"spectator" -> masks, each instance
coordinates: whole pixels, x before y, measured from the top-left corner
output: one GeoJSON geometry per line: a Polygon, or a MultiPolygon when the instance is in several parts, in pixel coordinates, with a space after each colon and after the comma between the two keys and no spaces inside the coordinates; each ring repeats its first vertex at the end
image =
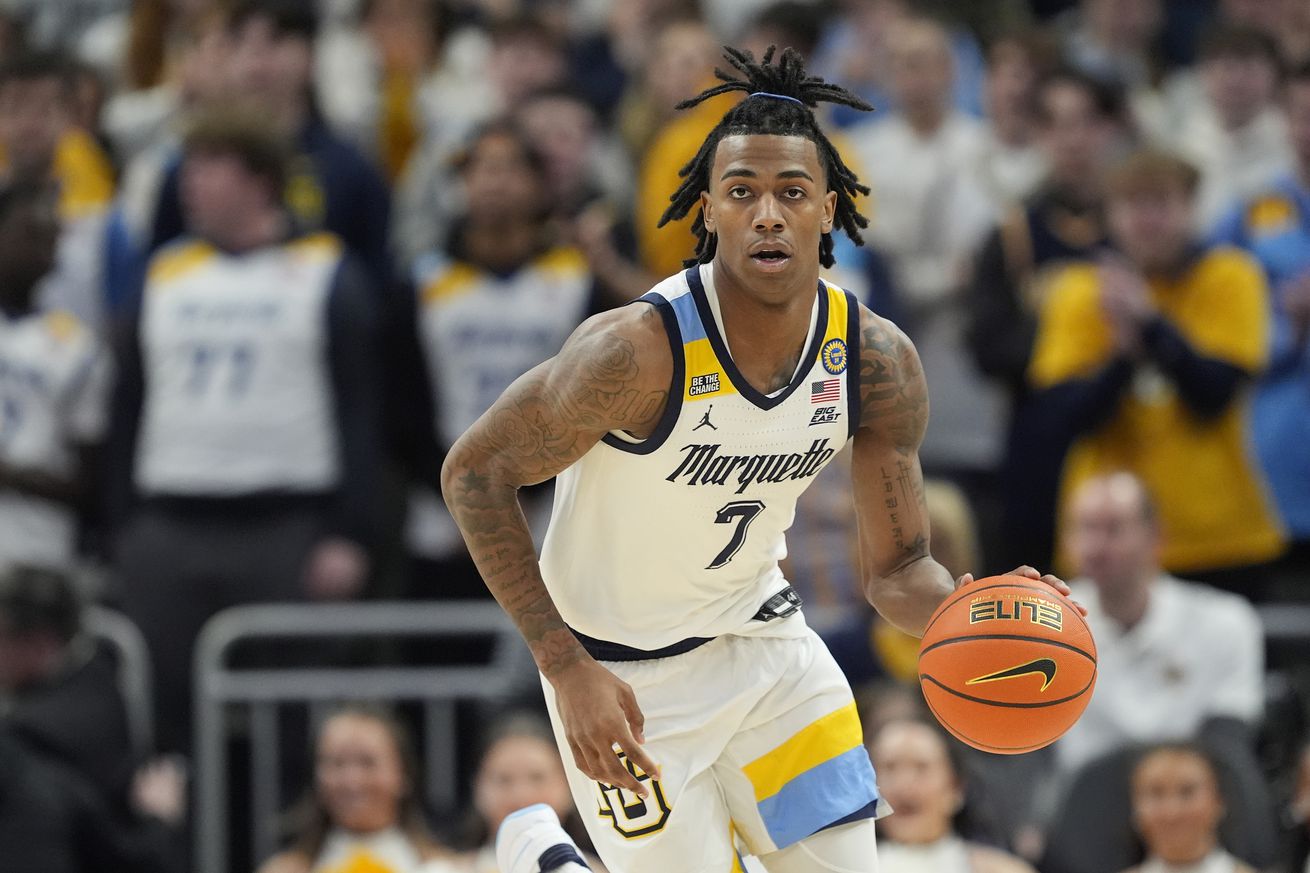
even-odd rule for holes
{"type": "Polygon", "coordinates": [[[129,817],[132,774],[144,750],[134,747],[127,717],[127,706],[119,690],[114,661],[81,631],[81,606],[69,578],[58,572],[9,564],[0,571],[0,701],[0,714],[8,729],[30,746],[76,770],[96,790],[104,806],[123,822],[129,817]]]}
{"type": "Polygon", "coordinates": [[[1213,871],[1225,873],[1255,873],[1254,869],[1226,852],[1219,841],[1219,824],[1225,814],[1225,804],[1220,788],[1217,766],[1201,748],[1188,744],[1172,744],[1148,749],[1137,762],[1132,775],[1132,804],[1134,824],[1146,850],[1146,861],[1126,873],[1168,873],[1172,871],[1213,871]]]}
{"type": "Polygon", "coordinates": [[[1036,89],[1056,63],[1057,52],[1055,46],[1044,33],[1037,31],[1017,31],[994,40],[987,51],[988,64],[984,90],[987,123],[985,142],[978,169],[981,185],[998,211],[1007,209],[1032,194],[1046,174],[1046,160],[1038,140],[1036,89]]]}
{"type": "Polygon", "coordinates": [[[315,73],[326,118],[367,154],[376,156],[394,184],[415,174],[414,166],[443,162],[477,125],[495,113],[500,100],[495,87],[484,74],[491,43],[479,27],[458,27],[447,0],[366,0],[348,20],[330,25],[320,37],[315,73]]]}
{"type": "MultiPolygon", "coordinates": [[[[450,446],[514,380],[554,354],[577,325],[595,308],[595,283],[580,252],[559,244],[552,234],[545,162],[539,152],[512,125],[500,124],[487,127],[472,142],[460,165],[468,205],[445,250],[421,260],[415,270],[417,332],[434,398],[417,401],[434,409],[436,440],[442,449],[450,446]]],[[[446,508],[430,497],[414,504],[411,543],[417,553],[414,596],[486,597],[487,591],[446,508]]],[[[540,536],[551,507],[541,492],[524,500],[530,520],[540,536]]],[[[433,449],[426,483],[435,487],[440,455],[433,449]]]]}
{"type": "Polygon", "coordinates": [[[1125,134],[1125,108],[1121,91],[1069,69],[1043,79],[1036,91],[1037,138],[1048,169],[1040,190],[1022,206],[1008,210],[980,248],[967,296],[970,313],[966,339],[979,370],[1004,387],[1010,398],[1010,420],[1001,475],[1005,484],[1000,532],[1004,550],[998,557],[1000,565],[1050,567],[1054,551],[1054,532],[1060,471],[1067,445],[1026,381],[1041,302],[1053,276],[1074,260],[1088,258],[1106,242],[1102,203],[1102,186],[1108,162],[1125,134]]]}
{"type": "Polygon", "coordinates": [[[125,831],[113,820],[92,788],[75,772],[32,751],[0,723],[0,854],[7,870],[47,873],[171,873],[174,869],[168,846],[168,836],[157,823],[137,831],[125,831]]]}
{"type": "Polygon", "coordinates": [[[929,473],[967,480],[983,479],[999,455],[1003,401],[998,389],[985,383],[962,351],[962,301],[959,293],[971,254],[993,218],[993,211],[976,174],[985,141],[983,124],[951,107],[952,60],[946,31],[931,21],[914,19],[898,25],[892,54],[893,82],[899,108],[892,116],[848,130],[871,190],[874,213],[867,238],[887,256],[904,311],[903,327],[915,342],[938,399],[920,455],[929,473]]]}
{"type": "MultiPolygon", "coordinates": [[[[576,839],[585,835],[577,820],[568,781],[549,725],[537,715],[512,714],[492,724],[474,779],[473,792],[473,811],[457,844],[465,846],[468,850],[435,868],[431,873],[499,873],[496,862],[494,841],[501,824],[508,815],[527,806],[542,803],[548,804],[576,839]]],[[[604,872],[597,860],[588,855],[587,860],[593,871],[604,872]]]]}
{"type": "Polygon", "coordinates": [[[109,362],[94,334],[67,312],[36,312],[36,291],[54,266],[59,224],[53,187],[39,182],[17,183],[0,192],[0,360],[0,564],[23,561],[67,568],[76,562],[80,510],[88,508],[94,451],[106,428],[106,403],[110,377],[109,362]]]}
{"type": "Polygon", "coordinates": [[[815,3],[802,0],[778,0],[758,9],[736,45],[749,50],[759,57],[773,44],[779,51],[786,47],[794,48],[807,62],[812,58],[819,39],[824,21],[824,11],[815,3]]]}
{"type": "Polygon", "coordinates": [[[1153,88],[1158,78],[1159,53],[1155,51],[1164,19],[1163,0],[1080,0],[1077,7],[1061,17],[1055,24],[1063,42],[1065,57],[1077,68],[1100,81],[1117,84],[1136,95],[1153,88]]]}
{"type": "MultiPolygon", "coordinates": [[[[880,110],[888,112],[901,109],[891,64],[898,26],[913,15],[913,5],[905,0],[853,0],[843,5],[842,11],[827,22],[811,68],[829,81],[842,81],[857,95],[880,110]]],[[[982,85],[985,72],[985,60],[976,39],[967,28],[956,28],[949,32],[949,48],[955,73],[950,101],[954,108],[974,116],[982,115],[984,106],[982,85]]],[[[847,127],[867,121],[864,113],[845,107],[835,107],[830,118],[837,127],[847,127]]]]}
{"type": "Polygon", "coordinates": [[[139,0],[134,5],[122,60],[124,76],[117,92],[110,95],[101,120],[120,166],[130,167],[139,156],[166,143],[174,147],[179,117],[189,107],[224,94],[231,88],[226,81],[226,34],[220,14],[205,0],[139,0]]]}
{"type": "Polygon", "coordinates": [[[1234,24],[1251,26],[1259,29],[1278,42],[1284,66],[1294,67],[1310,62],[1310,7],[1297,0],[1220,0],[1219,11],[1221,19],[1234,24]]]}
{"type": "MultiPolygon", "coordinates": [[[[646,70],[643,83],[657,119],[654,128],[659,131],[634,155],[640,167],[636,201],[636,231],[642,267],[653,276],[666,276],[680,271],[694,249],[690,218],[659,226],[659,220],[668,206],[669,196],[680,184],[679,172],[696,153],[707,136],[736,98],[723,94],[675,116],[674,107],[679,101],[692,97],[710,81],[717,58],[716,45],[710,32],[698,20],[682,19],[669,22],[660,30],[646,70]]],[[[644,144],[637,142],[631,144],[640,149],[644,144]]]]}
{"type": "Polygon", "coordinates": [[[76,94],[72,69],[68,61],[58,54],[21,55],[0,68],[0,176],[13,182],[48,181],[58,186],[61,229],[55,270],[45,277],[36,297],[42,309],[66,309],[95,329],[100,328],[103,309],[101,288],[103,279],[99,255],[105,213],[114,191],[113,170],[104,153],[89,132],[73,126],[76,94]]]}
{"type": "Polygon", "coordinates": [[[267,860],[258,873],[304,873],[327,870],[384,870],[390,873],[437,873],[436,861],[444,855],[427,828],[422,809],[419,770],[413,746],[401,725],[389,714],[369,706],[348,706],[337,711],[322,724],[314,749],[314,787],[295,812],[296,825],[291,848],[267,860]]]}
{"type": "Polygon", "coordinates": [[[1263,192],[1237,205],[1221,222],[1215,235],[1218,242],[1238,245],[1251,251],[1264,267],[1272,292],[1273,339],[1270,365],[1258,384],[1253,404],[1253,433],[1255,445],[1280,511],[1295,544],[1289,559],[1290,570],[1310,568],[1310,455],[1305,450],[1304,437],[1310,430],[1310,171],[1310,62],[1291,72],[1286,85],[1286,103],[1290,125],[1290,141],[1296,156],[1296,170],[1284,174],[1263,192]]]}
{"type": "Polygon", "coordinates": [[[1197,205],[1198,227],[1210,228],[1234,200],[1254,196],[1276,178],[1290,171],[1293,160],[1284,113],[1278,104],[1279,62],[1276,45],[1268,36],[1252,27],[1220,26],[1208,31],[1200,45],[1200,75],[1204,88],[1204,101],[1185,117],[1168,138],[1181,155],[1201,170],[1201,182],[1197,205]]]}
{"type": "Polygon", "coordinates": [[[1085,712],[1055,747],[1061,770],[1070,772],[1098,756],[1130,744],[1190,738],[1209,720],[1234,719],[1253,729],[1263,707],[1263,633],[1256,611],[1242,597],[1177,579],[1161,570],[1157,559],[1162,543],[1160,522],[1141,482],[1127,473],[1119,473],[1088,479],[1074,494],[1068,513],[1066,539],[1079,576],[1072,584],[1075,598],[1088,608],[1087,622],[1098,645],[1098,682],[1085,712]]]}
{"type": "MultiPolygon", "coordinates": [[[[375,286],[382,287],[392,275],[388,246],[389,196],[381,176],[358,151],[336,136],[322,119],[311,89],[317,21],[311,4],[298,0],[240,0],[229,8],[226,21],[230,43],[230,87],[251,113],[261,113],[268,125],[294,140],[300,154],[288,176],[285,197],[288,208],[302,226],[334,232],[367,269],[375,286]]],[[[186,232],[179,167],[176,163],[163,180],[153,215],[150,249],[151,253],[186,232]]]]}
{"type": "Polygon", "coordinates": [[[373,288],[334,235],[301,233],[294,225],[281,200],[288,171],[285,143],[258,118],[216,114],[198,122],[186,140],[179,184],[191,234],[153,256],[143,292],[120,340],[121,377],[115,401],[116,517],[128,517],[117,555],[125,606],[147,637],[155,667],[160,741],[166,750],[185,749],[189,720],[191,646],[204,621],[225,607],[248,602],[348,597],[360,591],[368,573],[373,521],[373,486],[379,449],[373,288]],[[132,494],[144,502],[129,515],[132,494]]]}
{"type": "Polygon", "coordinates": [[[960,747],[930,721],[922,717],[886,722],[869,740],[870,753],[879,774],[879,791],[895,812],[878,822],[880,868],[888,873],[915,873],[929,870],[940,873],[1032,873],[1031,868],[1017,857],[969,839],[992,839],[978,822],[984,805],[971,795],[960,747]]]}
{"type": "Polygon", "coordinates": [[[1191,229],[1197,174],[1188,164],[1168,154],[1144,150],[1125,160],[1111,175],[1108,190],[1108,227],[1119,252],[1096,263],[1071,267],[1054,281],[1041,313],[1030,370],[1031,383],[1045,395],[1039,401],[1060,408],[1061,426],[1077,438],[1065,461],[1063,492],[1067,497],[1091,476],[1122,469],[1138,474],[1158,504],[1162,532],[1161,563],[1169,571],[1258,597],[1265,576],[1262,566],[1282,553],[1283,534],[1267,500],[1262,474],[1246,449],[1250,415],[1243,399],[1249,383],[1266,364],[1268,348],[1265,282],[1257,264],[1246,254],[1229,247],[1199,248],[1191,229]]]}
{"type": "Polygon", "coordinates": [[[582,252],[608,305],[621,305],[643,295],[659,280],[636,264],[636,241],[631,221],[618,217],[629,214],[631,169],[617,144],[607,136],[594,110],[576,94],[560,89],[542,91],[524,100],[515,116],[525,136],[540,149],[547,171],[550,204],[565,236],[582,252]]]}

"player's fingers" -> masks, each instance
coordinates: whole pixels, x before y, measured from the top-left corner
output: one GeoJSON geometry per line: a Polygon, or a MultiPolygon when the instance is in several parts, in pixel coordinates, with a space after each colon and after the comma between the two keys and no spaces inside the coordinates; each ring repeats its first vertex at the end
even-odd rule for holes
{"type": "Polygon", "coordinates": [[[629,734],[619,739],[619,745],[630,761],[638,767],[643,772],[656,779],[660,778],[659,766],[650,756],[639,740],[629,734]]]}
{"type": "Polygon", "coordinates": [[[645,744],[644,732],[644,716],[636,699],[635,695],[630,686],[625,684],[620,688],[619,702],[624,712],[628,726],[637,742],[645,744]]]}
{"type": "Polygon", "coordinates": [[[571,751],[573,755],[575,765],[584,775],[591,779],[599,778],[592,763],[582,747],[571,736],[568,740],[571,751]]]}
{"type": "MultiPolygon", "coordinates": [[[[597,754],[603,757],[604,765],[604,770],[607,775],[606,781],[610,784],[625,788],[644,799],[650,794],[648,788],[630,772],[619,757],[616,748],[621,749],[622,745],[616,742],[611,744],[603,751],[598,749],[597,754]]],[[[638,748],[635,743],[629,743],[634,747],[638,748]]]]}
{"type": "Polygon", "coordinates": [[[1027,565],[1023,565],[1012,571],[1009,575],[1018,576],[1040,581],[1041,575],[1035,568],[1027,565]]]}
{"type": "Polygon", "coordinates": [[[960,588],[973,582],[975,576],[971,573],[967,573],[956,579],[956,588],[960,588]]]}
{"type": "Polygon", "coordinates": [[[1062,594],[1067,596],[1071,594],[1072,592],[1068,584],[1061,579],[1051,574],[1046,574],[1041,577],[1040,581],[1050,586],[1062,594]]]}

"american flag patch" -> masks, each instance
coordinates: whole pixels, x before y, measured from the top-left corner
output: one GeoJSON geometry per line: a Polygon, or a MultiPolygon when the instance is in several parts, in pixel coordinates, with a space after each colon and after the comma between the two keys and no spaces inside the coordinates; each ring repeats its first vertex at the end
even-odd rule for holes
{"type": "Polygon", "coordinates": [[[840,379],[831,379],[811,383],[811,404],[836,401],[840,398],[840,379]]]}

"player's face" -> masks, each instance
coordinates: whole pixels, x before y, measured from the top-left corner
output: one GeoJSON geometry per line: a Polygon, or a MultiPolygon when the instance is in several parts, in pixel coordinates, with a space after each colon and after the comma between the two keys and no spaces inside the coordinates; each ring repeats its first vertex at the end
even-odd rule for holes
{"type": "Polygon", "coordinates": [[[1192,199],[1179,184],[1166,184],[1157,189],[1120,194],[1111,198],[1108,207],[1108,223],[1112,239],[1137,267],[1147,273],[1161,273],[1173,270],[1183,258],[1192,240],[1193,212],[1192,199]]]}
{"type": "Polygon", "coordinates": [[[1302,80],[1291,83],[1288,87],[1286,104],[1291,142],[1302,168],[1303,175],[1310,177],[1310,81],[1302,80]]]}
{"type": "Polygon", "coordinates": [[[506,817],[515,810],[538,803],[545,803],[553,808],[562,820],[571,810],[571,795],[557,749],[554,745],[538,737],[510,736],[494,744],[488,751],[480,768],[475,787],[475,806],[493,835],[506,817]]]}
{"type": "Polygon", "coordinates": [[[1148,851],[1169,864],[1182,865],[1198,861],[1216,845],[1218,823],[1225,812],[1213,772],[1204,760],[1192,753],[1168,751],[1151,754],[1136,768],[1132,792],[1134,821],[1148,851]]]}
{"type": "Polygon", "coordinates": [[[334,825],[356,832],[374,832],[395,824],[398,818],[400,802],[406,791],[405,778],[399,752],[386,726],[374,719],[356,715],[340,715],[330,720],[323,729],[317,752],[316,777],[318,796],[334,825]]]}
{"type": "Polygon", "coordinates": [[[942,737],[927,726],[913,722],[893,722],[885,726],[878,734],[871,750],[880,792],[896,812],[879,823],[879,833],[896,842],[906,844],[925,844],[933,842],[950,833],[952,820],[964,797],[942,737]]]}
{"type": "Polygon", "coordinates": [[[1144,517],[1139,493],[1135,488],[1123,487],[1121,480],[1103,480],[1089,484],[1076,495],[1070,510],[1067,532],[1067,544],[1079,575],[1093,581],[1100,589],[1102,598],[1113,599],[1133,594],[1154,572],[1159,541],[1155,525],[1144,517]]]}
{"type": "Polygon", "coordinates": [[[701,194],[706,229],[717,235],[716,267],[727,273],[736,286],[779,302],[799,293],[813,294],[819,275],[819,248],[822,234],[832,231],[837,194],[827,190],[826,178],[815,143],[800,136],[738,135],[726,137],[718,144],[707,193],[701,194]]]}

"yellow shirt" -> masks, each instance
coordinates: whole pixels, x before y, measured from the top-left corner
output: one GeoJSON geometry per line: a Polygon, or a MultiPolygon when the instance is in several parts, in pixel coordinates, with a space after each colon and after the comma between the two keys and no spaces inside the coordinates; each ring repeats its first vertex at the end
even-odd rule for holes
{"type": "Polygon", "coordinates": [[[658,221],[669,205],[669,199],[682,182],[678,172],[695,157],[706,138],[727,111],[735,105],[740,95],[728,94],[713,98],[675,118],[655,138],[642,163],[636,209],[636,233],[642,265],[655,276],[666,277],[683,270],[683,261],[694,256],[696,243],[691,227],[699,207],[693,206],[687,217],[659,228],[658,221]]]}
{"type": "MultiPolygon", "coordinates": [[[[1126,469],[1141,477],[1158,505],[1164,533],[1162,562],[1169,571],[1182,573],[1259,563],[1278,556],[1284,540],[1249,445],[1249,412],[1247,396],[1239,396],[1218,418],[1204,420],[1191,413],[1168,378],[1152,365],[1139,365],[1114,417],[1099,430],[1082,436],[1072,447],[1065,461],[1061,506],[1089,476],[1126,469]]],[[[1268,353],[1269,331],[1265,281],[1257,263],[1238,249],[1220,247],[1203,254],[1178,278],[1150,280],[1153,304],[1198,353],[1256,373],[1263,367],[1268,353]]],[[[1115,357],[1110,327],[1100,311],[1097,272],[1091,265],[1074,265],[1056,277],[1042,310],[1029,375],[1035,388],[1046,388],[1068,380],[1091,377],[1115,357]]],[[[1067,571],[1067,555],[1061,561],[1067,571]]]]}

